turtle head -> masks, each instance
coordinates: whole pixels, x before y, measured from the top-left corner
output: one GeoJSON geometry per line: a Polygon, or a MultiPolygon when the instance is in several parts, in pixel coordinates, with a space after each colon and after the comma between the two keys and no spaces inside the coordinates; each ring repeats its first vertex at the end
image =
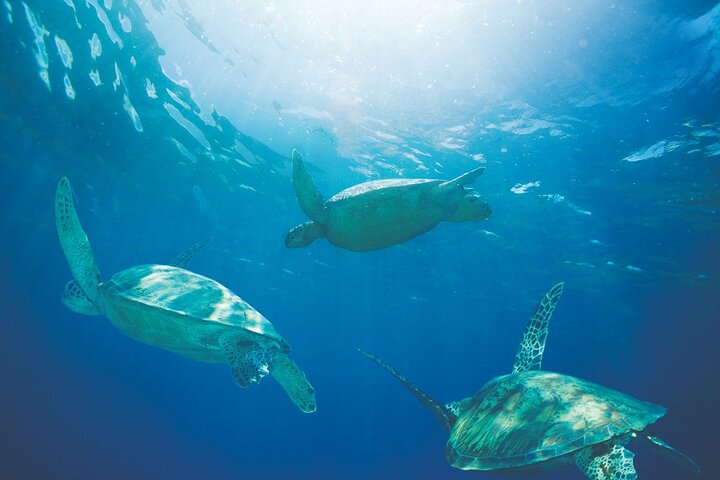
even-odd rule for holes
{"type": "Polygon", "coordinates": [[[492,212],[488,204],[482,200],[478,194],[468,191],[465,195],[457,200],[457,209],[445,220],[453,222],[476,221],[484,220],[490,217],[492,212]]]}
{"type": "Polygon", "coordinates": [[[324,227],[312,221],[310,221],[295,227],[286,234],[285,241],[286,248],[298,248],[307,246],[317,239],[325,237],[324,227]]]}

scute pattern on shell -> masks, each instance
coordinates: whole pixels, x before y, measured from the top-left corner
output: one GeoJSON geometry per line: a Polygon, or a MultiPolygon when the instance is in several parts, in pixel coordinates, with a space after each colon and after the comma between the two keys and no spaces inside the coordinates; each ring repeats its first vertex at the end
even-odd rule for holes
{"type": "Polygon", "coordinates": [[[446,453],[450,463],[459,468],[482,470],[520,467],[559,457],[588,446],[634,431],[640,431],[664,415],[665,411],[662,407],[642,401],[616,391],[577,378],[549,372],[531,371],[519,374],[513,374],[493,379],[470,400],[453,428],[448,443],[446,453]]]}
{"type": "Polygon", "coordinates": [[[150,308],[154,307],[192,317],[197,320],[233,327],[239,327],[273,339],[282,344],[286,344],[285,340],[277,333],[272,324],[251,306],[221,284],[211,279],[177,267],[162,265],[139,265],[118,273],[103,285],[111,298],[115,295],[129,301],[144,305],[150,308]]]}

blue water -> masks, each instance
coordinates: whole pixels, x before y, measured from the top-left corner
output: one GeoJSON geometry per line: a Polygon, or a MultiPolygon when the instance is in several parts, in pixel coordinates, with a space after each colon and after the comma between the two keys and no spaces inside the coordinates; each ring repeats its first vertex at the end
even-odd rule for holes
{"type": "MultiPolygon", "coordinates": [[[[443,455],[446,436],[430,414],[388,375],[354,351],[358,346],[378,354],[441,402],[467,398],[492,377],[509,372],[522,331],[542,294],[560,280],[567,286],[553,319],[543,367],[581,377],[669,408],[653,431],[702,465],[705,479],[718,478],[720,291],[720,87],[720,5],[704,1],[470,2],[268,2],[261,5],[173,0],[4,0],[0,5],[0,459],[0,478],[447,479],[479,476],[450,468],[443,455]],[[262,312],[293,346],[293,355],[317,390],[318,413],[302,415],[272,379],[245,391],[236,386],[227,366],[197,363],[136,342],[116,330],[106,318],[76,315],[59,302],[70,272],[54,232],[53,194],[60,176],[72,179],[77,208],[104,277],[136,264],[167,262],[199,240],[212,239],[189,268],[222,282],[262,312]],[[445,224],[404,244],[371,253],[352,253],[319,241],[304,249],[288,250],[282,240],[288,229],[305,220],[290,184],[290,149],[302,152],[325,196],[371,178],[451,178],[482,164],[488,169],[473,186],[493,208],[492,218],[480,223],[445,224]]],[[[689,479],[684,470],[644,445],[633,445],[636,469],[643,479],[689,479]]],[[[545,478],[582,478],[572,467],[545,478]]]]}

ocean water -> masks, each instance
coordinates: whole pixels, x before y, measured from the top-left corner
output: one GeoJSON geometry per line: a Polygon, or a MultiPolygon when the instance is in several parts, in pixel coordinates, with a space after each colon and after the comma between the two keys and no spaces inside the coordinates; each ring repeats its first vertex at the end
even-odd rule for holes
{"type": "MultiPolygon", "coordinates": [[[[356,352],[358,346],[379,355],[440,402],[467,398],[494,376],[509,373],[525,325],[542,295],[559,280],[566,288],[553,317],[543,367],[587,379],[669,408],[652,431],[699,462],[707,479],[720,478],[718,465],[720,333],[720,4],[704,1],[551,1],[385,2],[121,0],[3,0],[0,4],[0,414],[0,477],[9,479],[190,478],[237,479],[458,479],[484,476],[451,468],[443,456],[447,437],[432,416],[390,376],[356,352]],[[260,310],[293,346],[293,356],[317,390],[318,412],[302,414],[272,379],[246,390],[236,386],[227,366],[194,362],[125,337],[106,318],[76,315],[59,302],[70,272],[57,240],[53,203],[55,186],[62,175],[72,180],[77,208],[104,278],[132,265],[167,262],[198,241],[211,239],[188,268],[221,282],[260,310]],[[480,165],[487,171],[472,185],[494,211],[484,222],[447,223],[402,244],[366,254],[342,250],[320,240],[303,249],[287,249],[282,240],[289,229],[305,220],[290,183],[290,151],[300,150],[325,197],[365,180],[387,178],[451,178],[480,165]]],[[[632,444],[637,471],[642,479],[686,479],[689,473],[647,446],[632,444]]],[[[553,479],[583,478],[572,468],[544,476],[553,479]]]]}

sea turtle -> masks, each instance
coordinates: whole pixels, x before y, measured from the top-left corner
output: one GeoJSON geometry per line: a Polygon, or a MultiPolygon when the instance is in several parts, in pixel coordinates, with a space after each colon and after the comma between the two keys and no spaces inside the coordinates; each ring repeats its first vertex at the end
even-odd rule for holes
{"type": "Polygon", "coordinates": [[[454,467],[465,470],[475,470],[511,475],[532,475],[574,464],[591,480],[630,480],[638,478],[633,463],[634,454],[624,447],[633,439],[643,440],[681,461],[696,474],[700,470],[693,461],[658,438],[650,435],[645,429],[665,414],[664,408],[578,378],[540,370],[550,318],[563,289],[562,282],[552,288],[543,298],[527,326],[516,356],[512,373],[492,379],[471,397],[444,405],[428,396],[390,366],[371,354],[360,351],[392,374],[423,404],[431,411],[450,434],[445,451],[448,462],[454,467]]]}
{"type": "Polygon", "coordinates": [[[477,179],[485,170],[482,166],[449,181],[433,179],[393,179],[368,181],[343,190],[325,202],[305,166],[300,154],[294,149],[292,155],[292,183],[302,210],[312,220],[293,228],[285,237],[285,246],[293,248],[307,246],[316,239],[325,238],[335,246],[354,251],[371,251],[398,244],[432,229],[442,221],[460,222],[485,220],[492,214],[488,204],[482,201],[479,195],[465,187],[477,179]]]}
{"type": "Polygon", "coordinates": [[[177,258],[175,265],[142,265],[131,267],[115,274],[110,280],[102,281],[90,244],[75,211],[70,183],[67,178],[61,178],[57,188],[55,202],[56,224],[60,242],[74,278],[65,288],[63,303],[75,312],[90,315],[106,315],[117,328],[136,340],[168,350],[197,361],[230,364],[234,378],[241,387],[248,387],[257,383],[268,373],[274,377],[286,391],[292,401],[304,412],[310,413],[316,411],[315,392],[302,371],[287,355],[291,347],[276,331],[271,323],[250,305],[218,282],[187,270],[183,266],[194,253],[193,249],[177,258]]]}

